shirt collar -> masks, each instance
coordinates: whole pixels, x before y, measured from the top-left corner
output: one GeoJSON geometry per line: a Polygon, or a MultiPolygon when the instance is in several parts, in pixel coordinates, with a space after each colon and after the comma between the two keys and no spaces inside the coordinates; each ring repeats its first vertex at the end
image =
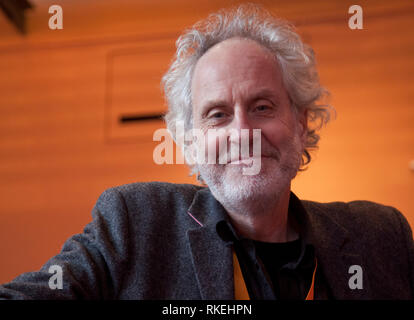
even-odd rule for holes
{"type": "MultiPolygon", "coordinates": [[[[294,270],[308,261],[313,261],[313,259],[308,259],[309,256],[313,256],[314,252],[313,245],[309,242],[306,225],[307,227],[306,211],[298,197],[291,191],[290,195],[288,212],[290,221],[299,235],[301,247],[299,256],[294,260],[283,266],[283,268],[294,270]]],[[[254,241],[249,239],[244,239],[238,235],[231,223],[227,214],[223,216],[216,215],[214,221],[211,221],[215,227],[218,235],[227,245],[231,245],[236,241],[243,241],[245,248],[254,247],[254,241]]]]}
{"type": "MultiPolygon", "coordinates": [[[[231,223],[228,215],[224,207],[215,199],[208,187],[202,187],[196,194],[188,210],[188,213],[198,226],[215,229],[222,240],[226,242],[230,242],[241,239],[237,234],[231,223]]],[[[310,243],[308,231],[309,227],[309,221],[307,213],[299,198],[291,191],[289,201],[289,220],[297,232],[307,245],[310,243]]]]}

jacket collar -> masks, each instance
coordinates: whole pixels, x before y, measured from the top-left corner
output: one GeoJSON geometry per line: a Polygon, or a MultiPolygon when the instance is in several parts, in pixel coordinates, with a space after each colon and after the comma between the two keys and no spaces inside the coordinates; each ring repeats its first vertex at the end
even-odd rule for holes
{"type": "MultiPolygon", "coordinates": [[[[370,288],[367,277],[363,277],[363,289],[351,289],[348,283],[351,276],[348,269],[353,265],[358,265],[364,268],[364,259],[358,252],[360,248],[352,246],[349,231],[331,217],[332,210],[322,204],[317,205],[313,202],[299,200],[293,192],[291,192],[289,206],[289,210],[295,213],[300,229],[301,235],[306,241],[314,246],[318,264],[329,286],[333,297],[337,299],[365,299],[370,297],[370,288]]],[[[232,248],[219,237],[216,229],[217,223],[222,220],[228,221],[227,213],[223,207],[214,197],[208,188],[202,188],[196,193],[187,213],[194,223],[194,227],[187,232],[193,264],[195,270],[202,299],[234,299],[234,288],[232,254],[232,248]]],[[[316,287],[314,296],[318,295],[316,287]]]]}

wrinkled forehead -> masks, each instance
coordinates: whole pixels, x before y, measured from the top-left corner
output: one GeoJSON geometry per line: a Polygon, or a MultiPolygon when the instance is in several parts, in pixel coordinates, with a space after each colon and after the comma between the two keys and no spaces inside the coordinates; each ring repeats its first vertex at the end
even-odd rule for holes
{"type": "Polygon", "coordinates": [[[202,75],[210,74],[216,71],[224,71],[222,72],[231,71],[235,69],[239,69],[247,63],[250,64],[259,64],[263,63],[268,64],[274,64],[277,68],[277,61],[271,52],[266,48],[255,41],[250,39],[238,38],[232,38],[223,41],[213,46],[197,61],[194,72],[194,77],[202,72],[202,75]]]}
{"type": "Polygon", "coordinates": [[[232,38],[224,41],[212,47],[200,58],[195,67],[191,87],[193,102],[198,102],[203,96],[220,95],[232,90],[234,87],[243,88],[249,92],[253,90],[261,90],[267,88],[281,89],[282,83],[280,69],[276,59],[269,50],[253,40],[248,39],[232,38]]]}

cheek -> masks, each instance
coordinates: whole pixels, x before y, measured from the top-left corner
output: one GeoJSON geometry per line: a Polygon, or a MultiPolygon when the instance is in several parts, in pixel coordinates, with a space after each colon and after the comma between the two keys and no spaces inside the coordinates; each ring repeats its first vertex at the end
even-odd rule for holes
{"type": "Polygon", "coordinates": [[[271,145],[275,147],[280,147],[290,141],[293,135],[293,132],[288,127],[283,124],[279,123],[274,123],[263,126],[262,125],[261,131],[262,129],[262,134],[271,145]]]}

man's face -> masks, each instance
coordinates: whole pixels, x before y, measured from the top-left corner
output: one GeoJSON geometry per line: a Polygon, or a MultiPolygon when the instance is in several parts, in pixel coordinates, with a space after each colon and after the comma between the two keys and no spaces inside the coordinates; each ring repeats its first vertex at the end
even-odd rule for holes
{"type": "MultiPolygon", "coordinates": [[[[239,143],[239,139],[233,139],[229,133],[233,130],[250,129],[261,129],[261,171],[256,175],[243,175],[242,169],[246,164],[238,162],[234,158],[225,164],[197,164],[200,174],[220,202],[259,199],[264,196],[271,196],[290,189],[290,182],[295,176],[300,165],[306,126],[306,116],[296,115],[291,109],[289,97],[283,83],[279,66],[268,50],[251,40],[239,39],[229,39],[218,44],[205,53],[197,63],[193,76],[192,85],[193,120],[194,128],[199,129],[206,135],[205,146],[205,153],[213,149],[217,150],[220,139],[227,139],[229,145],[239,143]],[[206,132],[210,129],[224,129],[218,137],[210,138],[206,132]]],[[[251,147],[254,141],[250,140],[251,147]]]]}

